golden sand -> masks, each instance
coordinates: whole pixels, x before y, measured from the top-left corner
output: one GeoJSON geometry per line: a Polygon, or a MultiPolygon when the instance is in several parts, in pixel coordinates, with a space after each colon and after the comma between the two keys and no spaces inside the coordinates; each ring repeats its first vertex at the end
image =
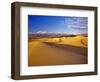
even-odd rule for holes
{"type": "Polygon", "coordinates": [[[82,47],[86,47],[87,49],[87,44],[88,40],[87,37],[83,36],[77,36],[73,37],[69,37],[55,38],[44,38],[36,39],[36,41],[45,42],[49,42],[58,44],[62,44],[75,46],[82,47]]]}
{"type": "Polygon", "coordinates": [[[47,38],[33,39],[33,41],[29,41],[28,50],[28,65],[31,66],[37,66],[52,65],[59,65],[74,64],[86,64],[87,62],[87,37],[83,36],[77,36],[73,37],[69,37],[55,38],[47,38]]]}

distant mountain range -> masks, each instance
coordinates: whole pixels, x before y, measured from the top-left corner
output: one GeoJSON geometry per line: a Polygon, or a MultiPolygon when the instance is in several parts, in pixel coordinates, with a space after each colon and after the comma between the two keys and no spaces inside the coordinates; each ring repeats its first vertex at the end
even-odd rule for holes
{"type": "Polygon", "coordinates": [[[73,37],[78,35],[87,36],[87,34],[72,34],[60,33],[37,33],[33,34],[28,34],[29,38],[44,38],[42,37],[47,38],[45,37],[50,38],[50,37],[53,38],[57,37],[55,38],[60,37],[73,37]]]}

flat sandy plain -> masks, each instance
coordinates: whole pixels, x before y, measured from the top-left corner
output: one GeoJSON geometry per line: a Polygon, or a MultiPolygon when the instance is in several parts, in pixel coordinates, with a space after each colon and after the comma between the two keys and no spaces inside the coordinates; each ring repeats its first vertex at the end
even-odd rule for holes
{"type": "Polygon", "coordinates": [[[30,39],[28,41],[28,65],[31,66],[40,66],[55,65],[63,65],[78,64],[86,64],[87,62],[88,55],[87,52],[87,37],[83,36],[76,36],[72,37],[68,37],[54,38],[46,38],[30,39]]]}

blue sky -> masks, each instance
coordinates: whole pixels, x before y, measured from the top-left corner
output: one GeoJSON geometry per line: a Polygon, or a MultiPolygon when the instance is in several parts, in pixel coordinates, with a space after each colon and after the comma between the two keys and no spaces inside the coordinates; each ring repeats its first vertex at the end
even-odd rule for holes
{"type": "Polygon", "coordinates": [[[50,16],[36,15],[28,15],[28,33],[61,33],[76,34],[87,33],[88,19],[87,17],[77,17],[63,16],[50,16]]]}

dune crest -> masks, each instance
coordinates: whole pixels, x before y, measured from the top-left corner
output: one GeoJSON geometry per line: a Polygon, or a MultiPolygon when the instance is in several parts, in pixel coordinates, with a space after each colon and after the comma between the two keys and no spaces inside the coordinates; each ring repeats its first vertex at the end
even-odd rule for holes
{"type": "Polygon", "coordinates": [[[87,37],[83,36],[74,36],[76,37],[72,37],[62,38],[62,42],[59,43],[61,44],[65,44],[74,46],[83,47],[87,48],[87,44],[88,40],[87,42],[87,37]]]}

